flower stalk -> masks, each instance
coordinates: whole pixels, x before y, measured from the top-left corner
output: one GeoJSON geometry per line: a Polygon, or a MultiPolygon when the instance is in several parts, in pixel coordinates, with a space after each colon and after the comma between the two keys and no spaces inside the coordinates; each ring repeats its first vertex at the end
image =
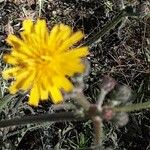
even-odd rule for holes
{"type": "Polygon", "coordinates": [[[150,107],[150,101],[146,102],[134,104],[129,105],[120,107],[114,107],[113,110],[115,112],[129,112],[138,111],[144,109],[149,109],[150,107]]]}
{"type": "MultiPolygon", "coordinates": [[[[59,113],[45,114],[33,116],[25,116],[21,118],[17,118],[6,120],[4,120],[0,121],[0,128],[2,128],[17,125],[23,125],[36,123],[49,122],[55,122],[72,121],[78,121],[90,119],[95,120],[95,119],[91,119],[96,117],[102,118],[102,113],[100,112],[94,113],[96,112],[92,113],[91,114],[91,110],[90,112],[86,112],[84,115],[76,112],[63,112],[59,113]]],[[[147,109],[150,108],[150,102],[144,102],[144,103],[128,105],[129,106],[120,107],[116,107],[112,108],[112,111],[115,112],[129,112],[138,111],[143,109],[147,109]]],[[[96,119],[95,125],[96,126],[98,126],[96,125],[101,123],[98,123],[97,123],[99,119],[96,119]]],[[[92,107],[93,104],[89,105],[92,107]]],[[[98,130],[97,128],[96,130],[98,130]]],[[[95,107],[96,109],[96,106],[95,107]]],[[[98,112],[98,109],[97,110],[98,112]]]]}
{"type": "Polygon", "coordinates": [[[78,114],[73,112],[62,112],[60,113],[44,114],[32,116],[25,116],[21,118],[17,118],[6,120],[4,120],[0,121],[0,128],[1,128],[17,125],[24,125],[36,123],[49,122],[56,122],[71,121],[80,121],[86,119],[86,117],[83,118],[82,115],[80,117],[78,112],[78,114]]]}
{"type": "Polygon", "coordinates": [[[95,135],[94,133],[95,137],[94,139],[95,139],[94,143],[96,144],[94,145],[101,146],[102,142],[103,131],[102,124],[102,119],[98,116],[97,116],[92,119],[93,121],[94,129],[95,135]]]}

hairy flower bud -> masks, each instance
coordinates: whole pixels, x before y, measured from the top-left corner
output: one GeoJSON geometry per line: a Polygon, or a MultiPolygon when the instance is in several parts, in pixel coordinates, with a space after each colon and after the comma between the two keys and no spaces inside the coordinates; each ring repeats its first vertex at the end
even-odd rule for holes
{"type": "Polygon", "coordinates": [[[131,91],[130,87],[129,87],[126,85],[121,85],[117,87],[115,91],[114,91],[112,96],[113,98],[113,100],[118,101],[121,103],[123,103],[123,104],[127,102],[131,99],[132,95],[132,91],[131,91]]]}
{"type": "Polygon", "coordinates": [[[108,76],[105,76],[102,81],[101,88],[108,92],[109,92],[115,87],[116,83],[116,81],[112,78],[108,76]]]}
{"type": "Polygon", "coordinates": [[[129,119],[128,114],[123,112],[116,114],[115,118],[116,122],[116,125],[120,127],[124,126],[128,123],[129,119]]]}

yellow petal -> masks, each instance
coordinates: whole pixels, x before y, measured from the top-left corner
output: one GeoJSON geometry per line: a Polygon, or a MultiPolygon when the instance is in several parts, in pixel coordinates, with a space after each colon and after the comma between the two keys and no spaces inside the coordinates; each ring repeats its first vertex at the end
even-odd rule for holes
{"type": "Polygon", "coordinates": [[[27,19],[23,21],[23,31],[24,29],[23,33],[29,34],[29,32],[30,34],[33,29],[33,21],[31,19],[27,19]]]}
{"type": "Polygon", "coordinates": [[[73,63],[71,64],[67,64],[66,69],[65,67],[66,71],[66,75],[72,76],[76,73],[83,73],[85,69],[85,66],[84,65],[80,63],[75,63],[77,64],[73,63]]]}
{"type": "Polygon", "coordinates": [[[19,61],[14,57],[12,55],[8,54],[7,54],[3,56],[3,60],[8,63],[13,65],[17,65],[19,61]]]}
{"type": "Polygon", "coordinates": [[[63,24],[60,24],[60,32],[62,32],[63,33],[61,37],[60,37],[63,41],[70,37],[70,36],[72,32],[72,31],[71,27],[63,24]]]}
{"type": "Polygon", "coordinates": [[[25,90],[24,91],[29,89],[32,85],[36,75],[34,71],[30,71],[32,72],[29,72],[27,77],[23,79],[22,84],[20,88],[21,90],[25,90]]]}
{"type": "Polygon", "coordinates": [[[8,69],[3,71],[2,74],[3,78],[6,79],[12,78],[16,76],[18,71],[20,70],[20,67],[12,67],[14,68],[10,68],[8,69]]]}
{"type": "Polygon", "coordinates": [[[53,78],[54,85],[58,88],[61,89],[61,88],[67,92],[68,92],[72,91],[74,87],[72,83],[65,77],[61,76],[57,76],[53,78]]]}
{"type": "Polygon", "coordinates": [[[8,88],[8,89],[11,94],[14,94],[18,92],[18,90],[15,86],[14,84],[12,85],[8,88]]]}
{"type": "Polygon", "coordinates": [[[25,43],[26,41],[26,43],[30,41],[30,36],[28,36],[32,33],[30,32],[33,32],[33,21],[31,19],[27,19],[25,20],[24,20],[22,25],[23,27],[23,31],[20,33],[21,37],[24,41],[25,43]]]}
{"type": "MultiPolygon", "coordinates": [[[[40,99],[43,100],[47,100],[48,98],[48,93],[49,91],[47,89],[48,86],[50,86],[50,84],[51,83],[47,82],[47,75],[42,75],[42,77],[40,77],[40,78],[37,82],[39,83],[39,87],[40,99]]],[[[43,71],[44,73],[44,70],[43,71]]]]}
{"type": "Polygon", "coordinates": [[[26,85],[25,83],[27,80],[30,73],[31,72],[25,71],[24,71],[22,72],[17,75],[16,76],[16,81],[14,81],[13,86],[12,84],[9,88],[11,94],[14,94],[22,88],[25,87],[29,86],[27,87],[29,87],[31,83],[28,83],[28,86],[26,82],[26,85]]]}
{"type": "Polygon", "coordinates": [[[52,29],[49,35],[48,44],[49,48],[50,46],[51,51],[54,51],[55,49],[54,50],[56,43],[55,44],[57,36],[59,29],[59,25],[55,25],[52,29]]]}
{"type": "Polygon", "coordinates": [[[66,40],[62,45],[57,51],[60,52],[67,50],[76,43],[81,40],[84,36],[84,35],[81,31],[77,31],[77,32],[73,34],[70,38],[66,39],[66,40]]]}
{"type": "Polygon", "coordinates": [[[73,58],[66,56],[65,58],[64,56],[62,60],[60,60],[59,65],[55,65],[58,67],[56,67],[60,73],[61,75],[65,75],[72,76],[76,73],[83,73],[85,69],[85,65],[81,62],[81,59],[77,58],[73,58]]]}
{"type": "Polygon", "coordinates": [[[10,46],[14,46],[13,47],[12,51],[14,52],[18,52],[23,54],[29,56],[33,53],[30,52],[29,46],[28,48],[23,41],[15,36],[11,34],[7,37],[7,39],[6,40],[8,44],[12,45],[10,46]]]}
{"type": "Polygon", "coordinates": [[[52,102],[56,104],[61,103],[63,101],[63,97],[62,94],[58,88],[53,86],[54,87],[49,87],[49,91],[51,96],[52,102]]]}
{"type": "Polygon", "coordinates": [[[66,39],[70,37],[72,32],[71,26],[70,28],[69,26],[62,24],[60,24],[59,27],[59,32],[56,39],[56,47],[60,47],[66,39]]]}
{"type": "Polygon", "coordinates": [[[30,95],[28,103],[29,105],[38,106],[40,96],[39,93],[39,89],[36,83],[32,88],[30,92],[30,95]]]}
{"type": "Polygon", "coordinates": [[[11,56],[15,58],[16,58],[17,61],[17,59],[20,60],[22,62],[28,58],[29,56],[25,54],[15,51],[12,51],[11,56]]]}
{"type": "Polygon", "coordinates": [[[48,91],[47,90],[42,88],[41,86],[40,88],[40,93],[39,91],[40,95],[40,99],[43,100],[47,100],[48,98],[48,91]]]}
{"type": "Polygon", "coordinates": [[[34,27],[36,34],[36,35],[39,39],[40,42],[44,42],[40,44],[44,44],[45,41],[46,43],[48,36],[48,30],[46,25],[46,21],[44,20],[42,20],[38,19],[34,27]]]}
{"type": "Polygon", "coordinates": [[[32,20],[31,19],[27,19],[23,21],[23,30],[20,34],[22,39],[23,39],[26,44],[33,44],[32,41],[32,36],[31,36],[34,32],[34,25],[32,20]]]}
{"type": "Polygon", "coordinates": [[[76,48],[69,50],[69,51],[62,54],[61,53],[62,57],[63,57],[67,56],[71,58],[71,59],[74,58],[80,57],[78,58],[83,57],[84,57],[88,55],[89,54],[88,49],[89,48],[85,46],[85,47],[76,48]]]}
{"type": "Polygon", "coordinates": [[[20,48],[20,47],[23,43],[23,41],[18,38],[14,35],[10,34],[10,36],[9,34],[6,40],[6,42],[12,46],[16,49],[20,48]]]}

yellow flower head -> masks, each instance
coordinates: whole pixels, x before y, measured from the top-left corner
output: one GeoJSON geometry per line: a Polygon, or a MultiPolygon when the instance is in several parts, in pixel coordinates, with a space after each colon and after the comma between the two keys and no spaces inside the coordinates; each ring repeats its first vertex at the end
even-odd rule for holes
{"type": "Polygon", "coordinates": [[[12,45],[12,49],[11,53],[4,56],[4,60],[8,63],[12,65],[12,67],[4,71],[3,72],[3,77],[6,79],[12,78],[16,80],[13,83],[9,88],[10,92],[13,94],[20,90],[26,91],[26,90],[30,89],[30,93],[29,104],[35,106],[37,106],[40,100],[47,100],[49,96],[50,96],[53,103],[58,103],[62,102],[63,98],[61,91],[69,92],[73,90],[73,85],[67,77],[72,77],[76,73],[83,73],[85,68],[84,64],[81,62],[81,58],[86,56],[88,53],[88,48],[86,47],[74,48],[73,45],[79,41],[84,37],[83,33],[80,31],[73,33],[72,29],[69,26],[62,24],[55,25],[49,33],[45,20],[38,20],[35,24],[30,20],[24,20],[23,23],[23,30],[20,34],[20,39],[14,35],[10,34],[6,40],[8,44],[12,45]]]}

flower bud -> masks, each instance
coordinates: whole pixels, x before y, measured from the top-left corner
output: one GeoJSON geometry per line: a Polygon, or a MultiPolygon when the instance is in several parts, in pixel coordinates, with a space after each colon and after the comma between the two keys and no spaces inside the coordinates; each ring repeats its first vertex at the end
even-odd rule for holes
{"type": "Polygon", "coordinates": [[[121,85],[117,87],[115,91],[114,91],[112,96],[113,98],[113,100],[118,101],[121,103],[123,103],[123,104],[127,102],[131,99],[132,95],[132,91],[131,91],[130,87],[129,87],[126,85],[121,85]]]}
{"type": "Polygon", "coordinates": [[[129,119],[128,114],[123,112],[116,114],[115,118],[116,122],[116,125],[120,127],[124,126],[128,123],[129,119]]]}
{"type": "Polygon", "coordinates": [[[108,76],[105,76],[102,81],[101,88],[108,92],[109,92],[115,87],[116,83],[116,81],[112,78],[108,76]]]}

